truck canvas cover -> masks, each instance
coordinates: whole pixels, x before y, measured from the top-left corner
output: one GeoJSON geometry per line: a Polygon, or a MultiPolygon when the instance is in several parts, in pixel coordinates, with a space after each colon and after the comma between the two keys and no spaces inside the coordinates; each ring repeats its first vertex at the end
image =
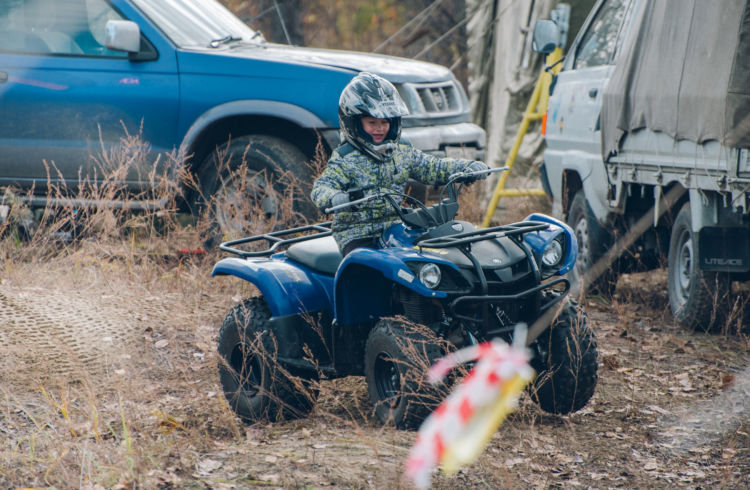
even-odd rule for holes
{"type": "Polygon", "coordinates": [[[750,0],[723,0],[719,2],[700,0],[647,0],[635,14],[630,40],[623,49],[610,81],[604,92],[601,120],[603,156],[605,160],[618,151],[621,140],[628,132],[644,128],[669,134],[677,140],[690,140],[700,144],[709,140],[717,140],[727,147],[750,148],[750,0]]]}

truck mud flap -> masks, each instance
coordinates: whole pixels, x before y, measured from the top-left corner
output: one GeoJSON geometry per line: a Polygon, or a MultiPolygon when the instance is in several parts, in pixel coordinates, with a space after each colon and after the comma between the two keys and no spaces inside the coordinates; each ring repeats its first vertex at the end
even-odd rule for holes
{"type": "Polygon", "coordinates": [[[699,233],[698,253],[700,266],[703,271],[734,272],[742,273],[750,271],[750,231],[742,228],[714,227],[703,227],[699,233]]]}

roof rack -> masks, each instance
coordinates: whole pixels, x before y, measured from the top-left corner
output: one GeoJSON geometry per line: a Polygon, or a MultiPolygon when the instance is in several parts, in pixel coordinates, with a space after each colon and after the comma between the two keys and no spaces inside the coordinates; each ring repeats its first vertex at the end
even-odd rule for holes
{"type": "Polygon", "coordinates": [[[262,234],[225,242],[220,244],[219,248],[224,251],[243,257],[268,257],[279,251],[281,247],[308,240],[330,236],[332,233],[331,229],[332,221],[328,221],[269,233],[262,234]],[[262,251],[250,251],[242,250],[235,247],[264,240],[269,247],[262,251]],[[309,234],[299,235],[308,232],[317,232],[309,234]],[[284,237],[295,235],[289,239],[284,237]]]}

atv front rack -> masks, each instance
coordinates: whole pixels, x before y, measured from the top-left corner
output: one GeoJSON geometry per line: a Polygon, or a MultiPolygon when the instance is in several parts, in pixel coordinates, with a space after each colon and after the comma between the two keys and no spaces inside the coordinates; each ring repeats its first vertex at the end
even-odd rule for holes
{"type": "Polygon", "coordinates": [[[219,248],[223,251],[248,258],[259,257],[268,257],[279,251],[283,247],[308,240],[330,236],[332,233],[331,229],[332,221],[303,226],[239,239],[225,242],[220,244],[219,248]],[[261,251],[249,251],[236,248],[238,246],[260,241],[265,240],[269,248],[261,251]],[[315,232],[317,233],[305,234],[308,232],[315,232]]]}
{"type": "Polygon", "coordinates": [[[511,238],[515,236],[524,234],[549,228],[549,224],[536,221],[524,221],[516,223],[504,225],[457,234],[425,239],[417,241],[416,245],[421,248],[441,248],[456,247],[480,241],[505,237],[511,238]]]}

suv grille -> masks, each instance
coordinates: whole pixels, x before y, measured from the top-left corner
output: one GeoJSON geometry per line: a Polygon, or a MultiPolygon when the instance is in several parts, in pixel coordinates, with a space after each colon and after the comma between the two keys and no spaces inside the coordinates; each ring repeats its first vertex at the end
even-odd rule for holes
{"type": "Polygon", "coordinates": [[[451,85],[444,85],[417,89],[420,100],[426,112],[431,113],[440,113],[456,111],[460,109],[456,97],[455,88],[451,85]]]}
{"type": "Polygon", "coordinates": [[[407,104],[412,115],[443,116],[458,114],[468,111],[468,104],[465,99],[460,88],[453,81],[443,81],[445,82],[428,83],[424,84],[406,83],[398,87],[400,94],[407,104]]]}

